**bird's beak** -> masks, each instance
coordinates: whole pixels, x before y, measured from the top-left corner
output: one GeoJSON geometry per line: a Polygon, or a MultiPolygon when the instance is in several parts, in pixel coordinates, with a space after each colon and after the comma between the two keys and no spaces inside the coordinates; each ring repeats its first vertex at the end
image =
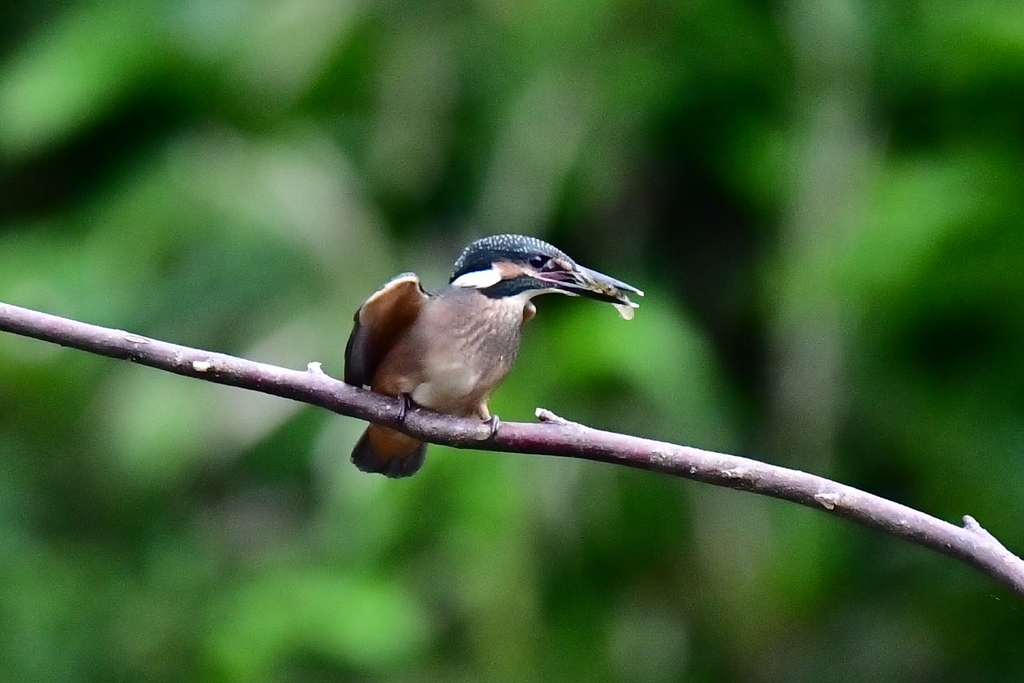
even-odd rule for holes
{"type": "Polygon", "coordinates": [[[613,304],[624,318],[632,318],[632,309],[639,307],[637,303],[631,301],[627,293],[643,296],[642,291],[626,283],[588,268],[572,263],[570,268],[540,272],[535,276],[555,289],[571,295],[578,295],[613,304]]]}

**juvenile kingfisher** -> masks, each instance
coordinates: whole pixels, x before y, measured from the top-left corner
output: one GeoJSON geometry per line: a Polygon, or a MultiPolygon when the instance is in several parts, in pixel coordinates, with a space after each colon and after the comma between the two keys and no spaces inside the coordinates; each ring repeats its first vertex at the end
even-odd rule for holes
{"type": "MultiPolygon", "coordinates": [[[[448,285],[430,294],[424,291],[416,274],[406,273],[393,278],[359,307],[345,353],[344,382],[408,401],[425,408],[462,417],[475,416],[496,424],[488,409],[488,398],[511,370],[519,350],[522,326],[537,313],[531,299],[539,294],[554,293],[586,297],[614,304],[624,319],[630,319],[637,304],[631,301],[626,293],[644,294],[632,286],[582,266],[554,246],[533,237],[507,234],[487,237],[471,243],[456,261],[448,285]]],[[[361,470],[395,478],[413,475],[423,464],[426,444],[402,433],[371,423],[353,449],[352,462],[361,470]]]]}

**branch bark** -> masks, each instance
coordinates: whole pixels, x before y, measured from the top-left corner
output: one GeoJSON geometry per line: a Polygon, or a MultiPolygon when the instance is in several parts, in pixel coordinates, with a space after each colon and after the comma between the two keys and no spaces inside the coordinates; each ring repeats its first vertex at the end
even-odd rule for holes
{"type": "Polygon", "coordinates": [[[0,303],[0,330],[208,381],[270,394],[322,407],[340,414],[389,426],[426,441],[463,448],[580,458],[643,469],[786,500],[853,521],[941,553],[972,566],[1024,598],[1024,562],[967,515],[962,528],[900,504],[818,476],[741,457],[595,429],[563,419],[541,408],[537,412],[540,423],[501,422],[493,436],[488,424],[469,418],[459,418],[414,408],[402,418],[402,401],[350,386],[323,373],[315,362],[302,372],[207,351],[195,349],[0,303]]]}

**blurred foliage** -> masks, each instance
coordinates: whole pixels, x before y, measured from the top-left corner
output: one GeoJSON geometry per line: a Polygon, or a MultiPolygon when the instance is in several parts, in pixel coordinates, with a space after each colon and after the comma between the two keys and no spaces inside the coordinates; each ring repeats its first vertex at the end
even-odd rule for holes
{"type": "MultiPolygon", "coordinates": [[[[584,263],[641,286],[649,295],[630,324],[595,302],[542,300],[516,370],[491,404],[504,419],[529,420],[536,405],[597,426],[735,452],[824,474],[952,520],[970,512],[1014,551],[1024,551],[1024,66],[1024,16],[1013,0],[959,2],[569,0],[477,3],[292,0],[10,1],[0,24],[0,301],[297,368],[315,359],[340,376],[344,342],[357,304],[392,274],[411,269],[437,287],[463,244],[484,233],[519,231],[547,237],[584,263]]],[[[296,405],[4,335],[0,336],[0,679],[7,681],[1009,681],[1024,678],[1024,607],[991,581],[942,557],[788,504],[592,463],[432,448],[422,474],[401,482],[359,474],[346,460],[362,424],[296,405]]]]}

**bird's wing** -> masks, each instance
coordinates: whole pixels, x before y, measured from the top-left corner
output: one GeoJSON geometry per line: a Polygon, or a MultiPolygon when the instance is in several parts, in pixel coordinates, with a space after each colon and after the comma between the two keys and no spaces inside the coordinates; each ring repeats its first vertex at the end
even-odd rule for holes
{"type": "Polygon", "coordinates": [[[346,346],[344,379],[346,383],[357,386],[371,386],[375,374],[384,357],[399,337],[416,318],[429,295],[424,291],[417,276],[412,273],[404,273],[392,279],[364,302],[355,315],[355,325],[346,346]]]}

